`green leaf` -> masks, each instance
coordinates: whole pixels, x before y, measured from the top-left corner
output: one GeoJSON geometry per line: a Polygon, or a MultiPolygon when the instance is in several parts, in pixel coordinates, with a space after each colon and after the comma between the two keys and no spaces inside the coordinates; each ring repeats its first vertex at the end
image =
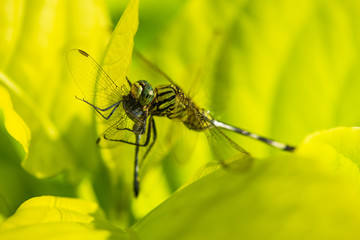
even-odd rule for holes
{"type": "MultiPolygon", "coordinates": [[[[325,129],[343,125],[350,126],[360,125],[360,114],[353,108],[360,100],[357,90],[359,86],[359,43],[355,40],[359,32],[360,21],[357,17],[359,10],[357,1],[340,2],[336,1],[302,1],[300,5],[290,3],[286,1],[216,1],[196,0],[187,2],[179,14],[174,16],[168,27],[159,34],[157,42],[149,49],[145,49],[150,57],[162,69],[186,90],[199,85],[195,99],[200,105],[208,108],[217,118],[256,133],[294,144],[299,143],[304,136],[319,129],[325,129]]],[[[268,156],[270,148],[244,138],[237,138],[241,145],[256,156],[268,156]]]]}
{"type": "Polygon", "coordinates": [[[360,215],[357,210],[360,201],[358,180],[360,176],[358,168],[360,153],[358,146],[360,139],[360,132],[358,128],[340,128],[316,134],[308,139],[299,149],[296,153],[275,158],[263,159],[256,164],[251,171],[240,174],[232,174],[222,170],[217,171],[203,178],[175,194],[135,225],[132,229],[138,233],[140,238],[169,239],[239,239],[266,239],[270,238],[281,239],[347,239],[360,235],[360,231],[357,223],[360,219],[360,215]],[[345,166],[349,170],[349,163],[353,165],[351,176],[349,171],[337,171],[345,166]],[[324,171],[324,165],[333,166],[332,171],[324,171]],[[324,155],[323,162],[318,161],[320,155],[324,155]]]}
{"type": "MultiPolygon", "coordinates": [[[[157,37],[152,36],[149,43],[142,37],[141,51],[183,88],[199,106],[208,109],[217,119],[261,135],[297,146],[305,136],[320,129],[327,129],[339,126],[358,126],[360,122],[360,112],[355,108],[360,104],[359,85],[360,56],[358,36],[360,27],[359,14],[360,10],[358,2],[353,0],[344,2],[334,1],[316,1],[306,0],[297,5],[287,1],[266,1],[262,0],[248,1],[219,1],[195,0],[179,5],[178,13],[166,20],[166,27],[156,31],[157,37]]],[[[157,118],[158,138],[153,150],[155,156],[149,156],[151,160],[162,154],[163,164],[153,171],[165,172],[157,178],[146,180],[152,182],[165,181],[173,189],[177,189],[206,161],[212,160],[205,138],[200,138],[196,141],[186,133],[183,137],[184,141],[177,143],[168,154],[164,153],[169,145],[169,136],[178,135],[179,125],[165,125],[170,120],[157,118]]],[[[233,140],[255,157],[261,158],[280,153],[265,145],[242,136],[227,133],[233,140]]],[[[143,29],[141,20],[137,37],[152,28],[143,29]]],[[[144,79],[143,74],[136,72],[134,76],[144,79]]],[[[153,185],[149,184],[149,190],[142,189],[150,193],[153,189],[153,185]]],[[[151,83],[157,80],[153,78],[144,78],[151,83]]]]}
{"type": "Polygon", "coordinates": [[[4,76],[0,79],[12,95],[13,102],[17,110],[31,130],[33,140],[30,145],[28,158],[24,159],[22,166],[30,173],[39,178],[46,178],[65,171],[73,171],[72,176],[73,180],[80,176],[79,172],[92,169],[98,160],[97,150],[85,152],[81,148],[85,145],[94,144],[96,137],[95,131],[89,131],[91,120],[90,111],[80,107],[80,103],[75,99],[76,89],[65,62],[64,54],[67,49],[77,46],[81,46],[96,56],[102,51],[110,34],[108,30],[109,22],[102,3],[97,1],[81,1],[67,2],[57,1],[50,3],[46,1],[39,1],[34,4],[27,4],[23,1],[6,1],[0,3],[0,9],[5,12],[1,15],[4,20],[0,24],[1,38],[4,58],[0,62],[0,69],[4,76]],[[77,128],[77,132],[72,130],[77,128]]]}
{"type": "Polygon", "coordinates": [[[117,239],[130,239],[130,235],[115,227],[104,219],[103,215],[97,205],[97,204],[78,199],[65,198],[49,196],[43,196],[30,199],[21,205],[15,214],[0,225],[0,235],[1,239],[63,239],[92,239],[96,240],[113,238],[117,239]]]}
{"type": "MultiPolygon", "coordinates": [[[[128,87],[128,84],[126,80],[130,67],[134,45],[134,37],[137,31],[139,22],[138,16],[139,0],[130,0],[127,5],[122,15],[113,32],[104,54],[101,66],[111,79],[120,87],[128,87]]],[[[133,195],[133,184],[132,186],[134,165],[133,161],[134,157],[134,145],[122,144],[120,142],[116,148],[102,148],[102,154],[108,171],[109,171],[112,182],[111,191],[116,192],[110,201],[111,213],[115,218],[123,218],[126,216],[132,215],[130,208],[117,209],[120,201],[123,206],[129,206],[133,195]],[[118,193],[120,187],[122,193],[118,193]]],[[[101,124],[100,121],[97,125],[97,131],[99,135],[105,131],[110,126],[107,124],[101,124]]]]}
{"type": "Polygon", "coordinates": [[[323,170],[338,175],[352,179],[357,182],[359,181],[360,155],[360,151],[358,147],[360,144],[360,129],[357,127],[340,127],[338,128],[332,129],[325,131],[317,132],[308,136],[305,140],[299,147],[296,152],[297,155],[308,158],[319,163],[322,166],[323,170]]]}
{"type": "MultiPolygon", "coordinates": [[[[38,1],[30,3],[21,0],[11,1],[6,0],[0,2],[0,48],[2,56],[0,60],[0,84],[8,90],[15,109],[31,131],[31,141],[28,147],[28,157],[24,158],[24,152],[19,158],[23,162],[12,161],[3,157],[3,153],[12,152],[10,145],[16,143],[11,137],[7,137],[6,142],[1,145],[0,153],[1,184],[0,188],[1,204],[0,210],[6,218],[25,200],[35,196],[50,195],[77,196],[77,185],[81,181],[85,182],[84,177],[92,184],[91,180],[95,174],[102,175],[102,184],[106,186],[109,184],[105,176],[99,152],[95,145],[96,137],[95,127],[92,121],[93,115],[90,109],[80,103],[75,97],[78,91],[68,69],[64,56],[66,51],[71,48],[80,47],[89,52],[97,59],[103,51],[111,33],[111,27],[104,3],[98,0],[62,1],[38,1]]],[[[24,128],[20,121],[14,121],[14,117],[10,123],[18,134],[24,128]]],[[[87,192],[80,192],[85,197],[93,197],[94,189],[90,188],[87,192]]],[[[1,139],[8,134],[6,129],[1,127],[1,139]]],[[[9,117],[7,113],[4,120],[8,121],[9,117]]],[[[19,152],[24,151],[19,147],[19,152]]]]}
{"type": "MultiPolygon", "coordinates": [[[[240,238],[265,239],[342,239],[358,237],[359,214],[357,128],[339,128],[313,135],[300,146],[294,155],[283,155],[258,142],[229,133],[230,137],[257,158],[255,166],[247,172],[236,175],[219,170],[182,189],[163,202],[174,191],[190,178],[204,163],[213,160],[206,139],[199,133],[183,134],[184,141],[170,139],[181,134],[180,126],[167,119],[156,119],[158,139],[141,170],[141,194],[131,202],[134,148],[123,144],[109,155],[105,154],[105,167],[94,142],[97,136],[91,108],[73,98],[77,91],[64,60],[64,52],[71,48],[82,48],[98,61],[110,36],[108,17],[102,1],[38,1],[32,5],[20,0],[0,2],[0,71],[7,77],[0,80],[10,93],[14,108],[32,132],[28,157],[22,164],[33,176],[44,178],[68,172],[55,178],[36,180],[17,166],[1,159],[0,212],[5,218],[25,199],[40,195],[82,196],[97,201],[116,225],[126,226],[140,219],[132,228],[141,238],[169,239],[174,238],[198,239],[240,238]]],[[[265,136],[298,145],[305,136],[320,129],[329,129],[338,126],[359,126],[360,112],[356,108],[360,103],[359,5],[356,0],[340,1],[307,0],[299,2],[255,0],[251,1],[233,0],[216,1],[212,0],[172,1],[159,0],[155,5],[150,1],[140,2],[140,24],[136,42],[137,48],[174,79],[199,106],[209,109],[216,118],[265,136]]],[[[114,81],[121,82],[128,71],[137,24],[138,1],[131,1],[107,51],[103,64],[114,67],[109,70],[114,81]]],[[[75,222],[61,222],[29,225],[20,229],[0,229],[1,238],[17,238],[53,233],[50,237],[63,239],[65,233],[79,233],[74,238],[108,237],[114,231],[81,220],[94,216],[85,210],[75,222]]],[[[152,83],[157,81],[156,77],[148,77],[140,71],[131,73],[131,80],[145,79],[152,83]]],[[[27,220],[22,207],[16,220],[23,223],[27,220]]],[[[9,133],[4,126],[2,132],[9,133]]],[[[87,210],[92,207],[84,203],[87,210]]]]}
{"type": "Polygon", "coordinates": [[[126,77],[129,71],[134,45],[134,37],[137,31],[139,22],[138,18],[138,14],[139,0],[130,0],[115,29],[108,44],[105,52],[103,61],[102,66],[105,71],[111,78],[114,81],[120,86],[127,84],[126,81],[126,77]]]}
{"type": "MultiPolygon", "coordinates": [[[[29,129],[25,122],[22,119],[16,112],[13,108],[13,105],[9,95],[5,88],[0,85],[0,109],[4,126],[7,132],[21,145],[23,150],[25,153],[24,159],[25,157],[26,159],[30,142],[31,134],[29,129]]],[[[7,155],[4,151],[10,150],[4,147],[0,147],[2,150],[2,156],[7,155]]],[[[1,139],[1,142],[3,143],[8,139],[1,139]]],[[[2,137],[6,135],[1,134],[2,137]]]]}
{"type": "Polygon", "coordinates": [[[0,61],[0,69],[8,64],[14,51],[15,51],[16,45],[20,32],[22,21],[21,23],[24,13],[24,7],[23,9],[24,1],[22,0],[5,0],[1,2],[0,13],[0,32],[4,34],[0,38],[0,51],[2,54],[0,61]]]}

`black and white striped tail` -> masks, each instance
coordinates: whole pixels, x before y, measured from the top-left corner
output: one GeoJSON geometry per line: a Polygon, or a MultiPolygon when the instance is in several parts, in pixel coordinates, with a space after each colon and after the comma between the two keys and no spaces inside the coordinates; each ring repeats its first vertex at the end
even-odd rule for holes
{"type": "Polygon", "coordinates": [[[212,123],[217,127],[239,133],[243,135],[248,136],[252,138],[263,142],[271,146],[281,150],[292,152],[295,150],[295,147],[287,144],[283,143],[264,137],[258,135],[242,129],[234,127],[218,121],[216,120],[212,120],[212,123]]]}

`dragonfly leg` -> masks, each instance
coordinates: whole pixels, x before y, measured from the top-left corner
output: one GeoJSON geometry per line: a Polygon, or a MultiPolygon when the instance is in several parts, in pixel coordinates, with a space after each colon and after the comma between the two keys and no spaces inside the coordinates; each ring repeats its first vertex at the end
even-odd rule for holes
{"type": "MultiPolygon", "coordinates": [[[[141,161],[143,162],[146,157],[152,148],[156,140],[157,136],[156,128],[154,119],[150,119],[152,120],[150,122],[151,126],[149,126],[149,133],[152,129],[153,133],[153,137],[152,141],[146,151],[141,161]]],[[[150,136],[147,137],[150,138],[150,136]]]]}
{"type": "Polygon", "coordinates": [[[112,116],[114,112],[118,107],[122,101],[122,100],[106,108],[99,108],[85,100],[86,99],[81,99],[77,97],[75,97],[79,100],[84,102],[88,104],[96,110],[96,112],[100,114],[103,118],[107,120],[112,116]],[[109,115],[108,116],[102,115],[104,114],[100,113],[108,110],[111,109],[112,107],[113,109],[109,115]]]}
{"type": "Polygon", "coordinates": [[[136,144],[137,142],[135,149],[135,155],[134,172],[134,191],[135,197],[137,197],[139,193],[139,163],[138,165],[139,148],[140,147],[139,145],[141,136],[142,135],[138,134],[136,136],[136,144]]]}
{"type": "MultiPolygon", "coordinates": [[[[121,139],[116,139],[108,138],[106,135],[106,133],[101,136],[97,139],[97,143],[98,145],[102,138],[109,141],[121,142],[124,143],[137,146],[144,147],[148,146],[151,136],[151,128],[153,120],[151,120],[153,119],[149,120],[148,127],[149,131],[147,132],[146,139],[144,143],[137,142],[135,138],[135,140],[135,142],[128,141],[121,139]]],[[[136,126],[132,129],[128,128],[121,128],[117,127],[115,128],[119,131],[127,131],[131,132],[135,134],[135,137],[138,135],[144,135],[140,133],[142,132],[146,132],[146,128],[144,128],[140,126],[136,126]],[[135,128],[136,132],[134,132],[134,130],[135,128]]]]}

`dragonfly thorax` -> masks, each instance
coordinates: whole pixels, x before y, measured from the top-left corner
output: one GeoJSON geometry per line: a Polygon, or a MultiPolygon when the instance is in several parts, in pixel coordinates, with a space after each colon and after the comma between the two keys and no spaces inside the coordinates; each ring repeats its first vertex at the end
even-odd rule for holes
{"type": "Polygon", "coordinates": [[[148,82],[143,80],[140,80],[131,85],[131,89],[130,92],[132,97],[139,102],[142,106],[146,106],[150,104],[153,100],[155,96],[154,91],[152,87],[148,82]]]}

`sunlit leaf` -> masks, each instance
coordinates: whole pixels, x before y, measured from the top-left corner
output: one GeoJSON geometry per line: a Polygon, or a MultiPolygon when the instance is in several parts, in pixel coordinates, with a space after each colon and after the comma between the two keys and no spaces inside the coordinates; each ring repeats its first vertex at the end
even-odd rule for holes
{"type": "MultiPolygon", "coordinates": [[[[82,47],[98,58],[110,36],[111,28],[104,3],[98,0],[58,1],[43,0],[29,3],[25,1],[10,1],[6,0],[0,2],[0,48],[1,52],[0,69],[0,84],[5,87],[10,95],[13,107],[27,125],[31,132],[31,142],[25,140],[26,131],[20,121],[15,117],[9,118],[9,114],[2,111],[2,120],[6,121],[7,128],[1,128],[1,138],[9,135],[0,150],[1,181],[0,192],[2,201],[0,211],[6,218],[18,207],[21,202],[34,196],[48,194],[74,196],[76,192],[76,184],[87,174],[92,171],[103,173],[99,164],[100,157],[95,146],[96,132],[92,125],[92,116],[90,110],[83,107],[75,98],[77,91],[65,62],[64,54],[69,48],[82,47]],[[4,154],[11,151],[21,152],[22,156],[17,156],[21,163],[4,158],[4,154]],[[26,147],[25,151],[21,149],[21,145],[16,143],[9,134],[11,134],[26,147]],[[20,147],[14,150],[9,147],[15,143],[20,147]],[[24,151],[28,152],[28,157],[24,159],[24,151]],[[54,178],[43,180],[37,180],[50,177],[54,178]]],[[[8,96],[1,93],[1,97],[5,98],[8,96]]]]}
{"type": "Polygon", "coordinates": [[[84,129],[90,121],[90,115],[83,110],[79,112],[74,96],[76,92],[71,78],[65,63],[64,54],[66,50],[79,44],[97,54],[103,49],[109,33],[107,17],[103,10],[103,3],[96,1],[76,1],[69,3],[61,1],[39,1],[34,4],[26,4],[22,1],[1,1],[0,9],[6,12],[0,15],[4,18],[0,29],[3,33],[1,41],[4,48],[2,61],[0,67],[7,79],[1,78],[2,82],[13,96],[13,101],[17,111],[21,114],[31,130],[33,139],[29,147],[29,156],[21,163],[27,171],[38,177],[43,178],[55,175],[63,171],[76,169],[76,165],[80,162],[86,162],[90,168],[94,161],[95,151],[86,156],[86,161],[76,156],[73,151],[78,155],[85,153],[78,148],[87,141],[91,144],[89,135],[94,135],[94,132],[84,129]],[[81,134],[73,132],[71,128],[76,128],[86,134],[81,134]],[[65,19],[71,20],[71,24],[66,24],[65,19]],[[21,24],[17,20],[21,18],[21,24]],[[88,40],[91,35],[91,41],[88,40]],[[70,144],[65,141],[69,140],[70,144]]]}
{"type": "Polygon", "coordinates": [[[360,158],[360,152],[359,148],[360,142],[360,129],[357,127],[349,128],[351,127],[342,127],[333,129],[325,131],[317,132],[307,137],[303,143],[299,147],[295,154],[311,159],[313,161],[315,160],[322,166],[323,170],[337,175],[347,177],[353,180],[354,184],[358,184],[360,180],[359,176],[360,158]]]}
{"type": "Polygon", "coordinates": [[[21,0],[0,2],[0,72],[5,75],[0,80],[10,95],[14,111],[23,121],[1,109],[2,132],[7,140],[0,153],[16,152],[25,155],[26,136],[22,122],[26,123],[31,132],[31,142],[21,168],[18,162],[0,158],[0,221],[5,220],[0,229],[0,239],[47,238],[102,239],[107,238],[122,239],[125,235],[101,216],[93,203],[48,197],[29,200],[12,218],[7,219],[24,200],[34,196],[47,195],[82,197],[93,200],[102,207],[113,224],[126,227],[132,225],[133,239],[343,239],[358,238],[359,173],[358,128],[338,128],[312,134],[304,141],[305,136],[316,131],[342,126],[360,126],[360,112],[356,109],[360,102],[360,53],[359,48],[360,6],[356,0],[339,1],[306,0],[301,2],[256,0],[207,0],[171,1],[131,0],[118,4],[120,9],[129,3],[102,58],[112,28],[107,13],[103,0],[60,1],[42,0],[31,3],[21,0]],[[118,148],[102,151],[106,164],[102,160],[95,142],[97,136],[91,108],[74,98],[79,95],[65,62],[64,53],[70,48],[79,48],[93,56],[120,86],[130,69],[130,81],[144,79],[156,84],[158,78],[136,70],[131,62],[134,36],[140,23],[134,46],[171,77],[200,106],[206,108],[218,119],[256,133],[298,146],[295,154],[284,154],[256,141],[227,132],[228,136],[256,158],[256,164],[245,173],[231,174],[216,166],[198,170],[203,164],[213,159],[205,137],[196,131],[176,138],[188,129],[166,118],[156,119],[158,139],[141,169],[141,191],[138,199],[132,199],[134,147],[121,143],[118,148]],[[50,221],[39,223],[42,216],[50,221]],[[188,180],[197,172],[192,183],[188,180]],[[9,115],[12,121],[5,126],[9,115]],[[55,206],[50,199],[57,199],[55,206]],[[19,146],[14,149],[6,146],[19,146]]]}
{"type": "Polygon", "coordinates": [[[116,237],[116,239],[130,239],[130,235],[115,227],[105,220],[97,204],[78,199],[64,198],[49,196],[32,198],[21,205],[15,214],[0,225],[0,235],[1,239],[54,239],[94,239],[98,240],[103,239],[108,239],[111,237],[116,237]]]}
{"type": "MultiPolygon", "coordinates": [[[[157,41],[148,43],[150,46],[141,50],[149,58],[192,95],[195,102],[208,109],[218,119],[253,132],[294,145],[299,144],[306,135],[317,130],[332,128],[338,126],[356,126],[360,124],[360,115],[355,106],[360,105],[359,90],[360,62],[359,41],[356,41],[359,30],[360,22],[357,16],[360,10],[359,4],[355,1],[340,2],[336,1],[302,1],[299,5],[286,1],[218,1],[196,0],[185,2],[171,20],[167,19],[167,25],[157,37],[157,41]]],[[[200,164],[211,159],[204,144],[198,140],[195,154],[191,155],[191,147],[196,144],[177,144],[178,152],[190,153],[182,155],[189,161],[188,168],[183,166],[172,156],[166,159],[167,182],[179,186],[189,178],[200,164]]],[[[279,153],[262,143],[226,132],[238,144],[257,158],[279,153]]],[[[173,131],[169,129],[159,129],[159,137],[154,151],[161,151],[168,141],[161,132],[173,131]]],[[[142,30],[140,20],[139,35],[142,30]]],[[[154,79],[145,79],[150,82],[154,79]]]]}
{"type": "MultiPolygon", "coordinates": [[[[2,116],[4,120],[4,125],[9,134],[18,142],[20,143],[22,147],[26,154],[25,157],[27,156],[30,142],[31,134],[29,129],[25,122],[22,119],[16,112],[13,108],[13,104],[7,91],[0,85],[0,111],[2,111],[2,116]]],[[[1,149],[2,152],[8,149],[1,149]]],[[[2,139],[2,141],[6,141],[6,139],[2,139]]]]}
{"type": "MultiPolygon", "coordinates": [[[[110,40],[105,51],[101,65],[104,70],[115,83],[117,86],[121,87],[124,85],[128,88],[129,86],[126,80],[130,66],[134,45],[134,37],[137,31],[139,22],[138,17],[139,0],[130,0],[127,5],[122,15],[113,32],[110,40]]],[[[110,173],[110,177],[112,185],[110,187],[114,194],[113,198],[109,202],[111,207],[115,208],[111,213],[114,218],[125,218],[133,213],[130,213],[131,209],[127,208],[117,209],[119,202],[124,206],[129,206],[133,195],[133,188],[134,150],[134,146],[120,143],[116,145],[119,145],[112,148],[103,148],[102,153],[105,163],[110,173]]],[[[97,124],[97,127],[99,135],[109,127],[108,125],[97,124]]]]}
{"type": "Polygon", "coordinates": [[[249,172],[241,174],[230,174],[226,171],[220,170],[183,189],[175,194],[147,216],[136,224],[133,229],[142,237],[161,239],[183,238],[188,239],[235,239],[239,238],[250,239],[265,239],[271,236],[277,239],[328,239],[351,238],[360,234],[357,223],[360,219],[360,214],[355,210],[360,202],[359,187],[358,183],[360,175],[357,166],[351,169],[347,166],[352,163],[358,164],[360,157],[360,152],[357,144],[360,140],[359,128],[343,128],[329,131],[310,136],[308,141],[294,154],[268,159],[259,163],[249,172]],[[333,167],[331,171],[323,171],[326,165],[333,167]],[[323,155],[326,150],[322,163],[317,160],[319,156],[323,155]],[[345,167],[353,172],[337,170],[345,167]]]}
{"type": "Polygon", "coordinates": [[[16,43],[17,43],[20,32],[21,26],[21,21],[24,14],[24,10],[23,6],[25,1],[23,0],[5,0],[1,2],[0,13],[0,31],[3,35],[0,38],[0,51],[2,54],[0,61],[0,70],[5,66],[7,66],[16,47],[16,43]]]}
{"type": "Polygon", "coordinates": [[[127,84],[126,79],[127,74],[130,68],[131,59],[134,46],[134,37],[137,31],[139,22],[138,18],[138,14],[139,0],[131,0],[128,4],[117,25],[112,35],[107,47],[102,65],[103,68],[108,75],[120,86],[127,84]]]}

